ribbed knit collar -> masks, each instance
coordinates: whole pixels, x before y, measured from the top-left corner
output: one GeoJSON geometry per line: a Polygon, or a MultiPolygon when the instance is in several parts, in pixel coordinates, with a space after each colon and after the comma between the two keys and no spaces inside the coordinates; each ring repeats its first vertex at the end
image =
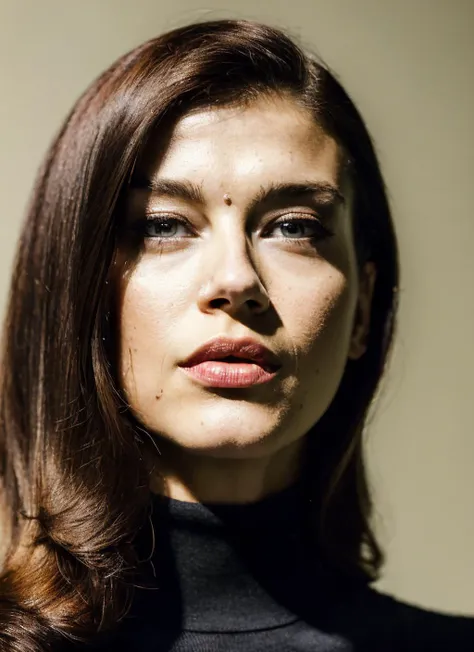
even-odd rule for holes
{"type": "Polygon", "coordinates": [[[306,525],[310,500],[306,498],[301,483],[297,484],[254,503],[244,504],[208,504],[184,502],[159,496],[154,497],[152,519],[155,536],[155,549],[151,560],[156,576],[156,590],[140,589],[143,594],[137,604],[142,618],[162,620],[168,626],[190,631],[212,632],[249,631],[284,625],[304,617],[307,608],[313,613],[318,601],[324,593],[321,586],[329,581],[306,525]]]}

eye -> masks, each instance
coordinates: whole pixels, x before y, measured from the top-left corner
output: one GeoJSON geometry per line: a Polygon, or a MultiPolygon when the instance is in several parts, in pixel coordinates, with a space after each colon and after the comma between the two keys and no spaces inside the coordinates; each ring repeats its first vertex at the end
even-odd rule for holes
{"type": "MultiPolygon", "coordinates": [[[[316,217],[291,217],[285,216],[284,219],[271,223],[261,235],[265,238],[269,238],[273,232],[280,229],[281,239],[286,240],[318,241],[333,236],[333,232],[316,217]]],[[[162,241],[180,239],[193,236],[193,229],[185,219],[171,215],[158,215],[154,214],[146,217],[135,224],[135,228],[141,237],[162,241]]]]}
{"type": "Polygon", "coordinates": [[[283,239],[302,239],[319,240],[333,236],[334,234],[327,226],[323,225],[319,219],[315,217],[286,217],[283,219],[272,223],[268,229],[264,232],[264,237],[268,237],[268,233],[272,232],[278,228],[283,235],[283,239]]]}
{"type": "Polygon", "coordinates": [[[162,240],[187,237],[192,229],[184,219],[175,217],[170,215],[158,216],[149,216],[136,225],[144,238],[152,238],[162,240]]]}

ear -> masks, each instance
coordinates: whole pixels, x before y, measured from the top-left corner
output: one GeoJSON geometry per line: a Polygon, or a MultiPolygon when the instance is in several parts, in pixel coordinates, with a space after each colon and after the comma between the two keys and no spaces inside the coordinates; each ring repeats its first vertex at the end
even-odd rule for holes
{"type": "Polygon", "coordinates": [[[373,293],[377,272],[375,265],[372,261],[368,261],[364,265],[360,273],[359,284],[359,292],[352,334],[349,347],[348,358],[352,360],[358,360],[366,352],[369,333],[373,293]]]}

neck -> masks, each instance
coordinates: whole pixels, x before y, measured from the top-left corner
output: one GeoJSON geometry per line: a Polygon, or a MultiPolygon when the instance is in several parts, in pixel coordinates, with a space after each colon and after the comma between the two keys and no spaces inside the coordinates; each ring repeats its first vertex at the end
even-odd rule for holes
{"type": "Polygon", "coordinates": [[[303,443],[299,440],[269,455],[253,458],[237,458],[221,457],[179,449],[169,442],[160,442],[160,470],[152,476],[151,488],[153,492],[181,501],[209,503],[249,503],[258,501],[293,484],[300,475],[303,443]]]}

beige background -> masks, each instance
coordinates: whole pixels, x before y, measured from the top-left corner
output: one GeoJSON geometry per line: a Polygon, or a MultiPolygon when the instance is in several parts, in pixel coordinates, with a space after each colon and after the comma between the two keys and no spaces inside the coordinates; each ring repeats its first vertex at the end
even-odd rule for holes
{"type": "Polygon", "coordinates": [[[368,443],[368,456],[378,503],[379,533],[389,556],[382,588],[404,599],[437,609],[474,614],[474,407],[472,374],[474,367],[474,180],[473,120],[474,116],[474,0],[331,0],[253,1],[132,0],[0,0],[0,313],[3,313],[15,243],[34,175],[49,142],[69,108],[88,83],[120,54],[164,30],[198,19],[228,17],[252,18],[285,27],[305,44],[317,50],[337,72],[361,110],[375,138],[390,191],[400,241],[402,269],[401,322],[393,364],[373,422],[368,443]]]}

